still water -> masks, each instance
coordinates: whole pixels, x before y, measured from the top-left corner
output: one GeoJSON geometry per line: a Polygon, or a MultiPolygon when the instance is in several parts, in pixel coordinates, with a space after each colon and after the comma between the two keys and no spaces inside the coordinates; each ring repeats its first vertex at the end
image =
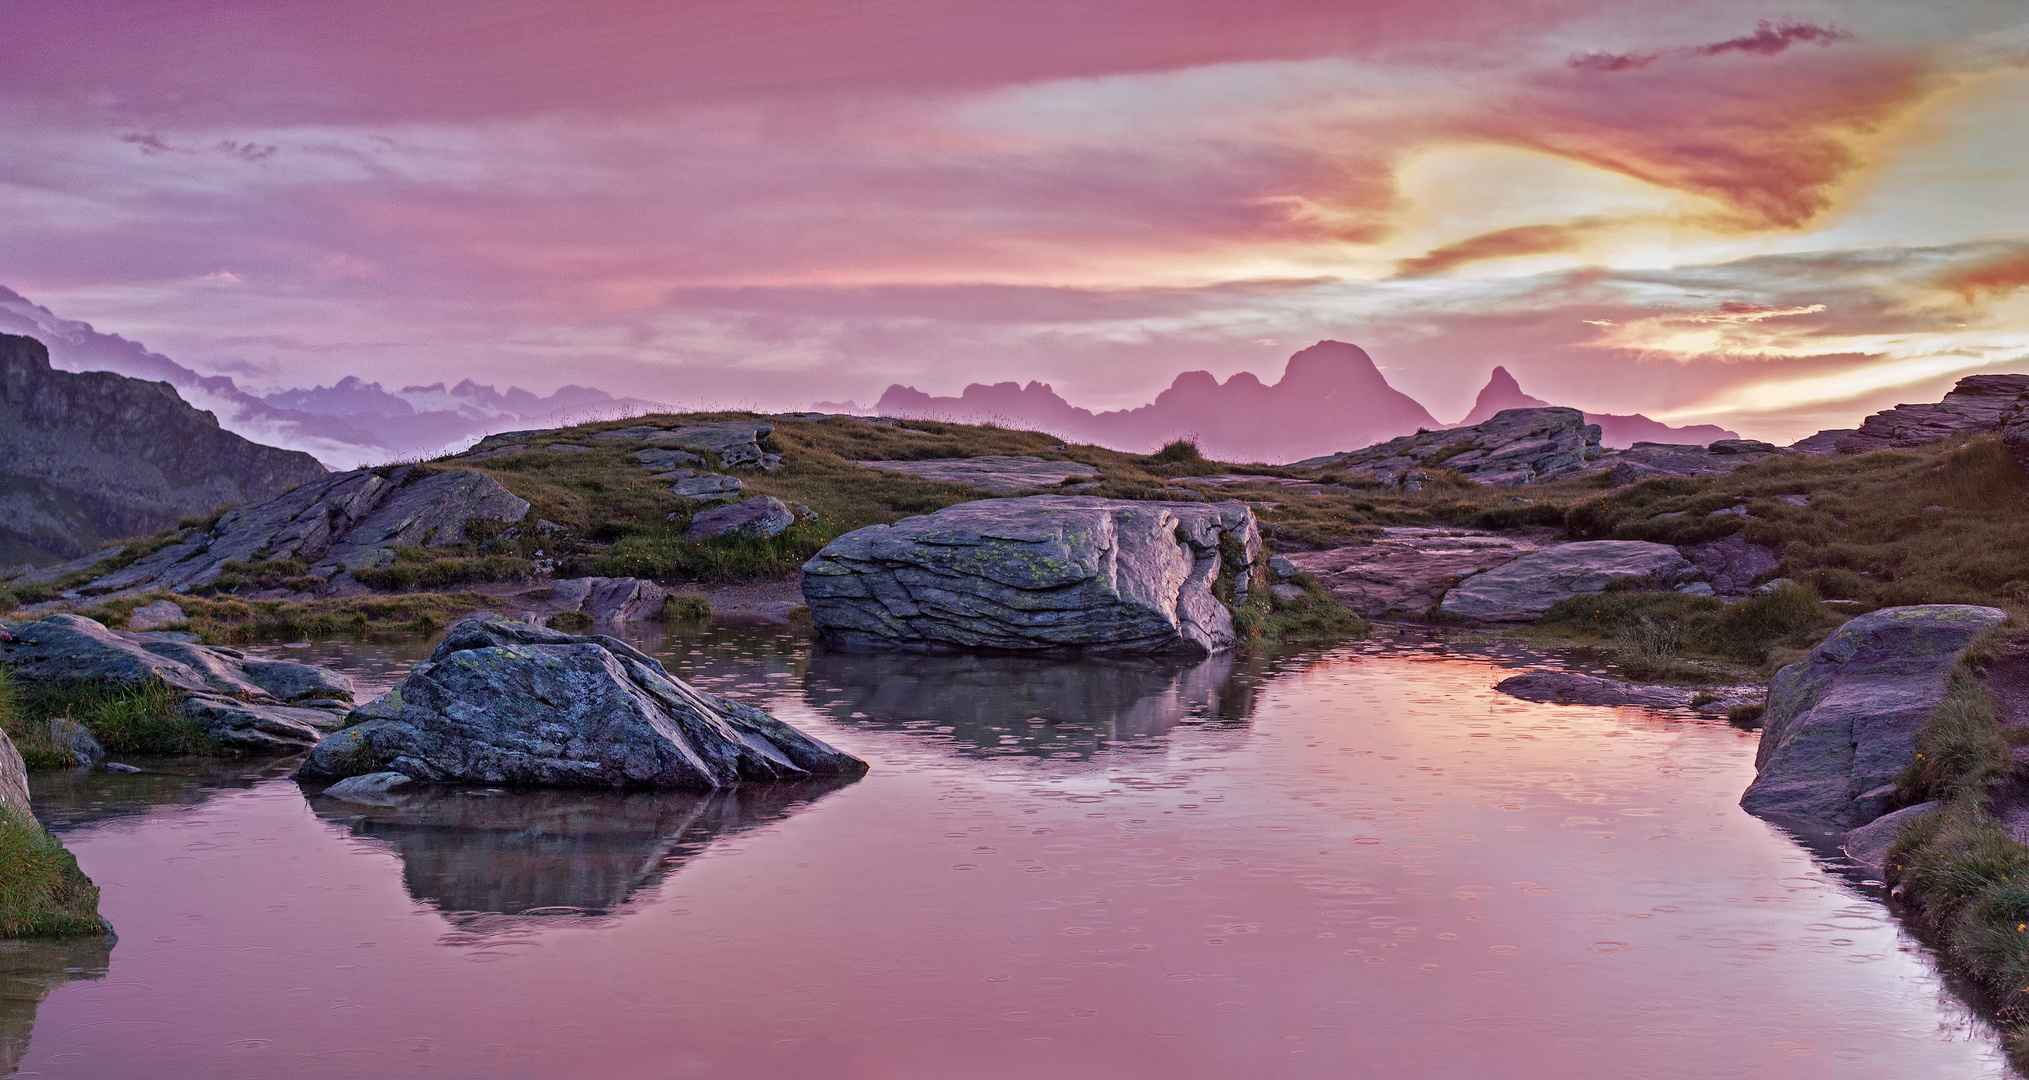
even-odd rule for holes
{"type": "MultiPolygon", "coordinates": [[[[874,763],[860,782],[700,795],[441,790],[365,805],[307,796],[281,769],[161,767],[157,775],[38,778],[37,807],[103,888],[115,949],[0,953],[10,976],[0,1029],[28,1030],[20,1002],[42,991],[18,1076],[120,1078],[1092,1078],[1978,1077],[2006,1075],[1993,1034],[1953,998],[1929,959],[1855,874],[1824,863],[1734,805],[1750,775],[1755,735],[1691,716],[1516,702],[1489,689],[1513,670],[1412,635],[1275,660],[1220,658],[1187,670],[994,659],[816,655],[794,634],[727,627],[643,642],[692,682],[762,707],[874,763]]],[[[428,649],[413,645],[325,644],[276,652],[341,665],[378,691],[428,649]]]]}

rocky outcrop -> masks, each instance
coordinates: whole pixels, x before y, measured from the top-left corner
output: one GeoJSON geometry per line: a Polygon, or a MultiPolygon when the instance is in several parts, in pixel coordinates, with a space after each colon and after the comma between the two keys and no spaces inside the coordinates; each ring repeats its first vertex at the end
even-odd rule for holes
{"type": "Polygon", "coordinates": [[[1687,546],[1682,550],[1717,594],[1727,596],[1747,595],[1759,579],[1776,571],[1780,560],[1772,548],[1749,541],[1742,533],[1735,533],[1719,540],[1687,546]]]}
{"type": "Polygon", "coordinates": [[[688,469],[679,469],[656,475],[653,479],[675,481],[669,489],[672,494],[696,502],[717,502],[738,501],[743,497],[744,485],[740,479],[728,475],[713,473],[698,473],[688,469]]]}
{"type": "Polygon", "coordinates": [[[561,611],[575,611],[591,617],[595,624],[621,624],[659,619],[670,594],[666,588],[652,581],[629,577],[614,578],[591,577],[560,580],[552,583],[551,598],[561,611]]]}
{"type": "Polygon", "coordinates": [[[803,590],[819,637],[833,646],[859,649],[976,650],[1104,655],[1206,655],[1232,647],[1235,640],[1231,612],[1214,592],[1224,581],[1243,599],[1263,554],[1255,515],[1244,503],[1191,504],[1045,495],[974,502],[849,533],[828,545],[804,566],[803,590]]]}
{"type": "Polygon", "coordinates": [[[291,752],[309,746],[340,725],[352,701],[352,684],[347,676],[292,662],[250,660],[237,650],[193,644],[180,635],[115,631],[81,615],[59,614],[32,621],[0,623],[9,640],[0,640],[0,663],[11,665],[15,678],[28,686],[102,685],[135,686],[158,683],[176,692],[182,714],[228,750],[257,753],[291,752]]]}
{"type": "Polygon", "coordinates": [[[652,448],[677,449],[714,455],[723,468],[757,468],[770,471],[780,467],[781,455],[766,452],[760,443],[775,431],[773,425],[756,421],[728,421],[675,425],[641,424],[594,434],[592,438],[600,440],[641,442],[652,448]]]}
{"type": "Polygon", "coordinates": [[[2006,613],[1996,608],[1962,605],[1923,605],[1883,609],[1851,620],[1803,659],[1782,668],[1771,682],[1756,761],[1757,776],[1740,800],[1744,809],[1761,816],[1804,819],[1845,829],[1863,825],[1882,815],[1897,776],[1913,757],[1917,730],[1943,699],[1948,673],[1967,643],[2003,622],[2006,613]]]}
{"type": "Polygon", "coordinates": [[[1724,714],[1737,707],[1761,703],[1762,693],[1757,689],[1743,688],[1701,689],[1632,683],[1572,672],[1538,671],[1510,677],[1496,684],[1496,691],[1524,700],[1542,703],[1601,706],[1637,706],[1655,709],[1678,709],[1724,714]]]}
{"type": "Polygon", "coordinates": [[[1708,445],[1637,442],[1631,448],[1606,453],[1582,471],[1582,475],[1606,474],[1615,486],[1664,477],[1687,477],[1720,475],[1785,452],[1769,444],[1748,440],[1719,440],[1708,445]]]}
{"type": "Polygon", "coordinates": [[[1099,475],[1096,467],[1079,462],[1050,460],[1032,456],[989,455],[976,457],[898,461],[857,461],[862,467],[914,476],[924,479],[970,487],[996,495],[1008,495],[1058,488],[1068,479],[1088,480],[1099,475]]]}
{"type": "Polygon", "coordinates": [[[689,540],[709,540],[729,536],[743,536],[755,539],[764,539],[780,535],[796,522],[796,514],[787,504],[771,496],[757,496],[739,502],[703,511],[694,518],[683,535],[689,540]]]}
{"type": "Polygon", "coordinates": [[[1407,486],[1441,470],[1454,470],[1479,483],[1496,486],[1515,486],[1576,476],[1602,455],[1599,427],[1585,423],[1584,415],[1576,409],[1552,407],[1504,410],[1486,422],[1469,427],[1420,432],[1361,450],[1298,461],[1293,467],[1326,469],[1367,474],[1383,481],[1407,486]]]}
{"type": "Polygon", "coordinates": [[[1673,546],[1646,542],[1604,540],[1565,544],[1528,554],[1465,580],[1445,594],[1439,608],[1446,617],[1479,622],[1523,622],[1539,620],[1556,602],[1571,596],[1599,593],[1616,581],[1635,579],[1658,586],[1673,586],[1697,578],[1697,569],[1673,546]]]}
{"type": "Polygon", "coordinates": [[[484,473],[463,469],[440,470],[405,466],[331,475],[270,500],[228,512],[209,529],[187,529],[172,538],[172,542],[122,568],[76,588],[84,596],[162,589],[187,590],[209,585],[228,569],[227,563],[292,560],[305,564],[309,576],[330,581],[348,573],[392,564],[396,547],[463,544],[467,526],[476,521],[511,523],[524,520],[530,506],[484,473]]]}
{"type": "Polygon", "coordinates": [[[41,341],[0,333],[0,567],[82,557],[111,539],[155,532],[188,515],[205,515],[217,508],[268,498],[326,475],[324,467],[308,454],[261,445],[221,429],[212,415],[187,405],[171,386],[103,372],[73,373],[53,370],[41,341]]]}
{"type": "Polygon", "coordinates": [[[750,707],[701,692],[668,674],[657,661],[609,636],[581,636],[488,615],[466,618],[397,688],[351,713],[345,728],[316,745],[301,768],[302,777],[335,779],[391,771],[419,781],[567,787],[647,787],[712,790],[740,784],[864,774],[866,764],[750,707]]]}
{"type": "Polygon", "coordinates": [[[1837,440],[1837,451],[1850,454],[1890,448],[1918,446],[1961,433],[1983,433],[1999,431],[2029,412],[2029,374],[1974,375],[1961,379],[1942,401],[1932,404],[1902,404],[1867,417],[1860,428],[1837,440]]]}
{"type": "Polygon", "coordinates": [[[1468,577],[1538,550],[1538,545],[1523,539],[1460,529],[1388,527],[1372,542],[1316,552],[1291,552],[1285,556],[1293,571],[1312,575],[1347,606],[1372,619],[1394,614],[1415,617],[1427,616],[1455,584],[1468,577]]]}

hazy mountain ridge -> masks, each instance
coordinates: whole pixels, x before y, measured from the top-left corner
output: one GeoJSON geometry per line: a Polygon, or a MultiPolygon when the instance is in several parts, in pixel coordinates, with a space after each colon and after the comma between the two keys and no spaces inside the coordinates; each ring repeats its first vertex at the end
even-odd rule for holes
{"type": "Polygon", "coordinates": [[[442,383],[388,392],[378,385],[347,376],[329,387],[286,390],[256,397],[225,376],[205,376],[120,335],[101,333],[88,323],[64,318],[0,286],[0,331],[33,337],[47,345],[51,366],[66,372],[98,371],[170,384],[187,404],[214,414],[222,428],[259,443],[307,452],[338,468],[431,455],[504,426],[562,426],[595,416],[622,416],[666,406],[634,398],[616,398],[602,390],[570,384],[545,397],[514,386],[505,391],[466,380],[447,390],[442,383]]]}
{"type": "MultiPolygon", "coordinates": [[[[1280,381],[1269,385],[1250,372],[1240,372],[1222,383],[1205,370],[1182,373],[1149,406],[1099,413],[1072,405],[1043,382],[970,384],[956,397],[937,397],[898,383],[889,387],[873,410],[883,416],[1004,424],[1046,430],[1068,439],[1139,452],[1179,437],[1195,438],[1204,453],[1219,460],[1282,462],[1355,449],[1421,430],[1480,423],[1506,408],[1540,407],[1551,404],[1527,395],[1504,367],[1496,367],[1469,416],[1457,425],[1441,425],[1421,404],[1390,385],[1367,353],[1356,345],[1328,340],[1293,354],[1280,381]]],[[[1710,424],[1676,429],[1641,415],[1586,414],[1587,422],[1601,425],[1603,445],[1624,448],[1638,441],[1706,443],[1735,434],[1710,424]]]]}
{"type": "Polygon", "coordinates": [[[205,515],[218,507],[265,499],[326,474],[323,466],[309,454],[262,445],[223,429],[212,415],[189,406],[167,382],[142,380],[105,372],[73,373],[53,370],[43,344],[29,337],[0,334],[0,565],[53,561],[83,556],[108,540],[147,533],[169,526],[185,515],[205,515]]]}

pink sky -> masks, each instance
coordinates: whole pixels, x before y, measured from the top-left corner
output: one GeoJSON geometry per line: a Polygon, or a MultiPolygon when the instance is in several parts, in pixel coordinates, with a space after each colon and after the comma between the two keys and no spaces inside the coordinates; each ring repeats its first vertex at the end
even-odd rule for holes
{"type": "Polygon", "coordinates": [[[1926,400],[1973,371],[2029,369],[2029,11],[2013,1],[1846,0],[1773,6],[1745,2],[981,0],[304,4],[74,1],[13,10],[0,85],[0,282],[55,310],[258,389],[327,382],[349,373],[399,386],[468,377],[544,391],[573,382],[677,404],[800,407],[820,398],[871,401],[891,381],[949,395],[968,382],[1040,379],[1092,409],[1141,404],[1184,369],[1277,376],[1288,353],[1327,336],[1363,344],[1395,384],[1447,420],[1463,413],[1492,365],[1504,363],[1533,395],[1599,412],[1634,412],[1787,440],[1897,400],[1926,400]]]}

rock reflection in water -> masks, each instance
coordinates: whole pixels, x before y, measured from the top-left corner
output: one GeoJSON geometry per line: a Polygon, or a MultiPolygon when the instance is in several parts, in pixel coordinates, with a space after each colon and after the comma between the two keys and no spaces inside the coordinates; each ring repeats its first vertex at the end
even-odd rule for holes
{"type": "Polygon", "coordinates": [[[369,805],[312,795],[311,803],[319,817],[389,847],[402,860],[404,884],[414,899],[442,910],[463,927],[491,916],[579,917],[609,914],[719,839],[781,819],[851,781],[822,781],[733,789],[711,794],[639,791],[423,789],[377,796],[378,804],[369,805]]]}
{"type": "Polygon", "coordinates": [[[78,980],[100,980],[107,974],[113,941],[109,936],[51,941],[33,940],[0,940],[0,1078],[13,1076],[25,1056],[38,1007],[52,991],[78,980]]]}
{"type": "Polygon", "coordinates": [[[974,754],[1085,758],[1108,746],[1161,735],[1189,717],[1240,722],[1253,713],[1255,673],[1237,665],[1233,654],[1223,654],[1186,666],[1148,662],[1077,662],[1014,656],[934,655],[903,653],[857,654],[819,650],[812,655],[804,690],[806,701],[838,722],[890,729],[927,730],[946,735],[974,754]]]}

